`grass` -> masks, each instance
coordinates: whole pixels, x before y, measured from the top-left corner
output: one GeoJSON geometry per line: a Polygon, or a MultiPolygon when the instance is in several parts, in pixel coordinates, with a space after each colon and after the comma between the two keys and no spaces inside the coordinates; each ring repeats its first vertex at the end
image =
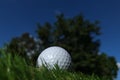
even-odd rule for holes
{"type": "Polygon", "coordinates": [[[41,68],[37,68],[30,65],[27,65],[26,61],[22,58],[21,57],[16,55],[13,59],[13,57],[10,53],[6,53],[2,50],[3,51],[0,51],[1,56],[0,57],[0,79],[3,80],[105,80],[107,79],[102,79],[101,77],[101,79],[98,77],[94,75],[88,76],[89,75],[85,75],[81,73],[76,73],[63,70],[60,70],[59,68],[51,70],[49,70],[46,68],[45,67],[41,68]]]}

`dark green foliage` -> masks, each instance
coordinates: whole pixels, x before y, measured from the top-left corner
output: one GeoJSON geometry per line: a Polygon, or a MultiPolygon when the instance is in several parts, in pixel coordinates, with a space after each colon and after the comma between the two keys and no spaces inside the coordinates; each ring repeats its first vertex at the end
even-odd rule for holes
{"type": "Polygon", "coordinates": [[[13,38],[9,44],[7,46],[6,51],[10,53],[12,53],[13,57],[14,55],[18,55],[24,57],[26,60],[27,61],[29,62],[27,63],[31,62],[35,65],[36,64],[36,60],[38,56],[38,55],[35,54],[39,54],[40,46],[39,42],[35,41],[34,38],[29,35],[29,33],[25,33],[23,34],[21,35],[23,36],[13,38]]]}
{"type": "Polygon", "coordinates": [[[116,65],[116,62],[114,57],[109,57],[104,53],[103,53],[97,57],[96,62],[96,68],[99,69],[94,72],[101,76],[106,75],[108,76],[105,76],[111,79],[109,80],[111,80],[115,77],[116,77],[118,69],[116,65]],[[113,75],[114,75],[114,76],[113,77],[113,75]]]}

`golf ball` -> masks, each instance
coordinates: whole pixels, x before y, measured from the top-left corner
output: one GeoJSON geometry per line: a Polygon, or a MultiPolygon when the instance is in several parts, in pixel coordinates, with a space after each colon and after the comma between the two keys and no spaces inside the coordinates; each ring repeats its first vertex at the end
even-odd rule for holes
{"type": "Polygon", "coordinates": [[[70,67],[71,61],[71,57],[68,52],[64,49],[60,47],[56,46],[52,46],[54,47],[50,47],[41,52],[41,53],[38,58],[37,61],[37,66],[40,67],[43,65],[50,69],[55,68],[55,64],[56,65],[61,69],[68,69],[70,67]]]}

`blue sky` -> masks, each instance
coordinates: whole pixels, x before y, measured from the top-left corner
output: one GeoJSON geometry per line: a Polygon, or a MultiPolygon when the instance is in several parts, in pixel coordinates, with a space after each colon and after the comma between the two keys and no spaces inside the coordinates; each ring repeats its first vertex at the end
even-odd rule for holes
{"type": "MultiPolygon", "coordinates": [[[[114,56],[119,63],[120,61],[120,51],[119,47],[120,41],[120,23],[119,25],[120,17],[120,1],[118,0],[0,0],[0,47],[6,42],[10,41],[12,37],[19,36],[24,32],[28,32],[34,36],[35,35],[35,31],[37,28],[36,23],[39,22],[42,24],[47,21],[52,23],[53,22],[55,21],[55,15],[60,12],[62,12],[64,13],[66,17],[72,17],[82,12],[86,19],[88,19],[92,21],[98,20],[102,23],[100,23],[102,35],[100,36],[101,42],[100,52],[105,52],[110,56],[114,56]]],[[[120,73],[119,71],[118,77],[120,80],[120,73]]]]}

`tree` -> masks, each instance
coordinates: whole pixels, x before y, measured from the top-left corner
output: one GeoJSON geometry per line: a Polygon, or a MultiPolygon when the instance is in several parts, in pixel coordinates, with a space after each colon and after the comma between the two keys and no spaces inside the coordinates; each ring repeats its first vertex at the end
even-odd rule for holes
{"type": "Polygon", "coordinates": [[[100,29],[98,21],[93,22],[93,23],[88,20],[85,20],[83,16],[79,15],[72,18],[70,18],[66,19],[63,14],[57,16],[57,20],[54,24],[46,23],[42,27],[39,23],[38,25],[37,34],[38,34],[38,38],[41,39],[43,48],[46,48],[50,46],[60,46],[68,50],[72,57],[73,65],[73,69],[78,72],[78,71],[82,72],[86,74],[90,74],[90,75],[94,73],[98,75],[99,76],[104,76],[110,79],[114,79],[112,78],[116,77],[118,68],[117,69],[115,58],[113,57],[108,57],[108,56],[103,54],[99,54],[100,40],[96,38],[96,37],[100,35],[100,29]]]}
{"type": "Polygon", "coordinates": [[[7,52],[10,52],[13,56],[16,55],[23,56],[21,57],[25,58],[25,60],[29,63],[31,63],[35,65],[36,64],[36,60],[40,51],[41,47],[40,46],[40,40],[38,39],[33,38],[29,33],[24,33],[19,37],[12,38],[11,42],[7,45],[7,49],[6,47],[7,52]]]}
{"type": "Polygon", "coordinates": [[[109,77],[110,79],[111,80],[117,75],[117,71],[118,69],[116,65],[116,62],[114,57],[109,57],[104,53],[103,53],[98,56],[97,57],[96,62],[95,62],[97,70],[93,71],[96,73],[100,75],[100,76],[107,75],[106,77],[109,77]],[[114,75],[114,76],[113,77],[113,75],[114,75]]]}

